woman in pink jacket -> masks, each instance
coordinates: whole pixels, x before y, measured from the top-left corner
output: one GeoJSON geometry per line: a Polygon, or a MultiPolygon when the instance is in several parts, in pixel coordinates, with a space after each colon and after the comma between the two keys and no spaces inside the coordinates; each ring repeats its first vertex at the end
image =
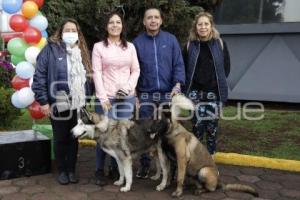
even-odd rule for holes
{"type": "MultiPolygon", "coordinates": [[[[93,50],[92,57],[93,73],[93,77],[95,85],[97,98],[95,108],[96,112],[101,113],[107,113],[108,117],[115,119],[132,119],[135,102],[135,90],[140,72],[138,60],[135,48],[133,44],[127,41],[124,37],[124,25],[123,20],[120,14],[114,12],[108,16],[106,26],[106,36],[104,40],[95,44],[93,50]]],[[[96,185],[103,185],[107,184],[106,178],[104,176],[104,162],[106,153],[97,144],[96,153],[96,185]]],[[[117,166],[115,162],[113,162],[111,172],[111,174],[118,174],[117,166]]]]}

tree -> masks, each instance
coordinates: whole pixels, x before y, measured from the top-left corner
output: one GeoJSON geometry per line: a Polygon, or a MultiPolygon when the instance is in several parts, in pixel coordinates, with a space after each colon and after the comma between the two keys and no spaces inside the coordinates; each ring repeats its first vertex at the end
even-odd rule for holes
{"type": "Polygon", "coordinates": [[[84,0],[86,1],[78,0],[67,0],[63,1],[59,0],[52,0],[47,2],[42,11],[44,12],[47,17],[49,22],[49,26],[48,30],[51,35],[64,17],[74,17],[78,20],[85,35],[89,46],[91,48],[93,44],[103,38],[105,28],[104,25],[104,20],[107,14],[112,11],[117,10],[124,14],[127,30],[127,35],[129,40],[133,39],[136,35],[144,29],[142,23],[144,10],[148,7],[158,7],[162,10],[164,19],[163,24],[164,29],[173,33],[176,35],[182,45],[186,40],[191,23],[194,17],[199,11],[203,10],[201,6],[207,6],[207,9],[211,7],[211,2],[219,2],[219,0],[205,0],[205,2],[198,1],[196,2],[184,0],[84,0]]]}

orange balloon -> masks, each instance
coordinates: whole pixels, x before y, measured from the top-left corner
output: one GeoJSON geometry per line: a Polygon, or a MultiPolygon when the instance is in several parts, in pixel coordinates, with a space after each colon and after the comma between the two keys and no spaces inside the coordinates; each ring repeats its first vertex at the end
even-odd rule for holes
{"type": "Polygon", "coordinates": [[[23,3],[22,8],[22,12],[23,16],[24,16],[29,19],[33,18],[37,13],[38,11],[38,6],[35,2],[31,1],[27,1],[23,3]]]}
{"type": "Polygon", "coordinates": [[[44,0],[25,0],[25,3],[27,1],[31,1],[35,2],[38,6],[39,7],[40,7],[44,4],[44,0]]]}

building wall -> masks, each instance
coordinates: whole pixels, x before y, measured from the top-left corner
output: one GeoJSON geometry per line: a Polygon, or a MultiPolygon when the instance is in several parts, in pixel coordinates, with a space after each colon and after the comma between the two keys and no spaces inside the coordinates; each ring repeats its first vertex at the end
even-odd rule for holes
{"type": "Polygon", "coordinates": [[[300,23],[286,23],[282,24],[266,24],[262,25],[257,24],[249,25],[227,25],[217,26],[222,34],[223,39],[227,42],[231,57],[231,72],[228,79],[229,85],[229,99],[242,100],[272,101],[285,102],[300,103],[300,23]]]}

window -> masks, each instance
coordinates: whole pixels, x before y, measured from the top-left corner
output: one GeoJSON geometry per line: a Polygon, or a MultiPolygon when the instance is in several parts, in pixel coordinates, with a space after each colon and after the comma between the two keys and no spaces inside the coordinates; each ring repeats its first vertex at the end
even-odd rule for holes
{"type": "Polygon", "coordinates": [[[223,0],[222,4],[218,9],[215,15],[215,19],[217,24],[253,24],[270,23],[293,22],[300,22],[300,11],[299,13],[300,5],[300,0],[223,0]]]}

